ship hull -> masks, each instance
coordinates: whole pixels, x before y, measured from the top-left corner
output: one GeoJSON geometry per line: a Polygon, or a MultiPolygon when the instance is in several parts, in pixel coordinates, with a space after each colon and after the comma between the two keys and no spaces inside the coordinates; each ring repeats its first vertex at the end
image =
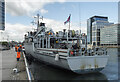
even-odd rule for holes
{"type": "Polygon", "coordinates": [[[85,56],[71,57],[73,58],[69,57],[67,60],[70,68],[73,72],[81,74],[94,72],[98,72],[102,70],[102,68],[103,70],[106,65],[107,65],[108,57],[109,56],[104,55],[106,56],[85,56]]]}
{"type": "Polygon", "coordinates": [[[25,50],[26,54],[32,55],[32,56],[40,61],[46,62],[47,65],[47,63],[58,67],[59,67],[69,70],[70,70],[76,73],[81,74],[87,73],[96,72],[100,71],[107,65],[108,57],[107,55],[99,56],[83,56],[67,57],[61,57],[60,55],[59,60],[57,60],[56,62],[55,57],[54,55],[50,55],[34,51],[35,50],[32,43],[31,44],[29,43],[30,44],[25,44],[25,50]]]}

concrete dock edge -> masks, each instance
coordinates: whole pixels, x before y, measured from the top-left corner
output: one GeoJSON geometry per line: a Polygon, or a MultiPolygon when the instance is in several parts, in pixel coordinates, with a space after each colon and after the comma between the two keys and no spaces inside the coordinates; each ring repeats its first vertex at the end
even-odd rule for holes
{"type": "Polygon", "coordinates": [[[34,80],[33,74],[32,76],[30,69],[29,71],[29,68],[26,58],[25,54],[23,53],[24,60],[25,62],[26,70],[28,77],[29,82],[33,82],[31,81],[34,80]]]}

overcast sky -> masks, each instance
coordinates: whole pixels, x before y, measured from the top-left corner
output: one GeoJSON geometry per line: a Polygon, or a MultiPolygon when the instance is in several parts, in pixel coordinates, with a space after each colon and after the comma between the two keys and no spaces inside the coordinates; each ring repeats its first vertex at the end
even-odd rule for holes
{"type": "Polygon", "coordinates": [[[71,29],[76,29],[80,30],[80,26],[82,31],[82,32],[86,33],[87,31],[87,19],[95,15],[103,16],[107,16],[109,18],[109,22],[112,22],[117,23],[118,19],[118,0],[114,0],[114,3],[113,0],[105,2],[97,2],[94,0],[92,2],[88,2],[88,0],[87,0],[83,2],[79,0],[78,0],[75,2],[74,2],[71,0],[71,2],[69,2],[65,0],[46,0],[48,1],[40,0],[36,0],[32,1],[28,0],[6,0],[6,17],[5,32],[4,30],[2,34],[4,37],[5,38],[1,37],[0,39],[7,39],[8,36],[9,38],[9,40],[22,41],[23,41],[24,36],[27,32],[36,28],[36,25],[32,25],[31,22],[34,20],[33,17],[34,16],[38,13],[42,16],[44,17],[43,22],[45,22],[47,27],[52,28],[55,32],[61,30],[65,28],[68,29],[68,24],[64,25],[64,23],[67,19],[70,13],[71,15],[71,29]],[[80,24],[81,21],[81,26],[80,24]]]}

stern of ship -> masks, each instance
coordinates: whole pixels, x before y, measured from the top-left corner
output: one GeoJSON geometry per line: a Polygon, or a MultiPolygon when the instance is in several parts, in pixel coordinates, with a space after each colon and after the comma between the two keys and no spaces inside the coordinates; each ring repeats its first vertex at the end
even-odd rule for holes
{"type": "Polygon", "coordinates": [[[68,64],[71,70],[76,73],[81,74],[95,72],[101,71],[104,67],[105,69],[105,67],[107,64],[108,59],[108,55],[103,55],[99,56],[81,56],[69,57],[67,58],[68,64]]]}

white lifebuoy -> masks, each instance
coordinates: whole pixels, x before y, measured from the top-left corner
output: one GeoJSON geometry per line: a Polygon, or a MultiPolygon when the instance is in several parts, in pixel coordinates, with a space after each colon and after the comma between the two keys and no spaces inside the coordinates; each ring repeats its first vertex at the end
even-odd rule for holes
{"type": "Polygon", "coordinates": [[[55,61],[58,61],[59,59],[59,54],[56,54],[55,57],[55,61]]]}

